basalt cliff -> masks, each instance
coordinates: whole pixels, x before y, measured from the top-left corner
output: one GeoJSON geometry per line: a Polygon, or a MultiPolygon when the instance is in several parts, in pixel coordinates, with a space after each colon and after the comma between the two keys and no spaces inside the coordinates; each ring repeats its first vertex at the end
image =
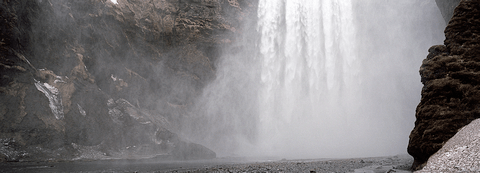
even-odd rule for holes
{"type": "Polygon", "coordinates": [[[201,145],[189,142],[175,132],[176,124],[206,84],[215,77],[215,63],[225,50],[239,50],[238,43],[242,41],[238,34],[249,30],[246,19],[256,18],[256,1],[242,0],[118,0],[118,4],[107,0],[10,0],[0,2],[0,161],[21,161],[124,158],[164,157],[178,159],[214,158],[216,154],[211,150],[201,145]]]}
{"type": "Polygon", "coordinates": [[[445,38],[444,45],[433,46],[428,50],[429,54],[420,67],[421,82],[424,84],[421,101],[417,107],[416,112],[416,119],[415,126],[410,135],[410,139],[408,147],[408,153],[413,156],[415,160],[412,168],[416,170],[424,166],[427,160],[445,144],[460,129],[474,120],[480,117],[480,5],[480,1],[462,0],[458,6],[454,10],[453,16],[449,21],[445,31],[445,38]]]}

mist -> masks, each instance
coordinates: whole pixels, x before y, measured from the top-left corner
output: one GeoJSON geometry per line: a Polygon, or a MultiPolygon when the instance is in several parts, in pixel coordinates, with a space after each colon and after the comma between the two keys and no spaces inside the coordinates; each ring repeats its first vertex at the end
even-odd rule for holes
{"type": "Polygon", "coordinates": [[[216,78],[204,88],[200,97],[196,99],[193,107],[181,122],[180,135],[214,150],[218,157],[275,157],[292,159],[382,156],[401,154],[406,154],[409,133],[413,129],[415,118],[415,108],[420,99],[421,84],[418,70],[430,46],[442,43],[444,39],[443,30],[446,25],[434,0],[414,0],[396,1],[374,0],[354,1],[334,0],[316,1],[260,0],[256,19],[245,21],[246,25],[255,24],[255,31],[244,33],[236,44],[223,50],[221,58],[216,61],[216,78]]]}

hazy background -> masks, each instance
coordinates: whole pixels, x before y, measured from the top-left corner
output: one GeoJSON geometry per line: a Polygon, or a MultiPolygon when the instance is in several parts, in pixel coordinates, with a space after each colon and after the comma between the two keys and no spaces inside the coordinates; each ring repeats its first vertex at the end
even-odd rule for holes
{"type": "Polygon", "coordinates": [[[219,157],[232,156],[298,158],[343,157],[378,156],[384,155],[405,154],[408,142],[408,136],[414,125],[415,106],[419,103],[421,87],[418,71],[422,61],[426,57],[428,48],[433,45],[443,44],[445,23],[434,0],[415,0],[393,1],[377,0],[347,1],[342,0],[308,1],[279,1],[261,0],[259,4],[258,15],[256,32],[244,33],[242,41],[233,46],[241,47],[241,51],[232,53],[230,48],[225,50],[222,58],[217,61],[216,79],[205,87],[200,98],[196,100],[194,108],[188,111],[188,116],[183,120],[180,135],[213,149],[219,157]]]}

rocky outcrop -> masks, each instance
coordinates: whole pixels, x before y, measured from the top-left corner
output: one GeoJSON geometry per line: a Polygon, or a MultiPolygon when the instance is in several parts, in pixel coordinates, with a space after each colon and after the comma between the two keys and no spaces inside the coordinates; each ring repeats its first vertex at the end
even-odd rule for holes
{"type": "Polygon", "coordinates": [[[437,5],[440,10],[443,17],[447,25],[453,15],[454,10],[457,5],[459,4],[460,0],[435,0],[437,5]]]}
{"type": "Polygon", "coordinates": [[[185,159],[215,157],[215,153],[201,145],[187,142],[175,133],[176,123],[187,110],[194,98],[198,96],[203,86],[215,77],[215,63],[225,49],[232,47],[237,41],[236,34],[244,30],[243,19],[255,16],[256,1],[240,0],[120,0],[115,4],[108,0],[90,0],[86,1],[64,0],[35,0],[29,1],[12,0],[0,2],[0,140],[3,144],[0,148],[0,161],[89,159],[108,158],[134,158],[164,155],[185,159]]]}
{"type": "Polygon", "coordinates": [[[422,98],[416,110],[416,119],[415,126],[410,135],[410,139],[408,147],[408,153],[414,157],[415,161],[412,167],[415,169],[421,168],[430,156],[439,150],[445,143],[449,139],[456,134],[458,130],[480,116],[480,25],[480,1],[474,1],[462,0],[456,8],[453,16],[445,30],[446,41],[444,41],[445,45],[434,46],[429,49],[429,53],[426,59],[424,60],[420,69],[421,80],[424,85],[422,92],[422,98]]]}

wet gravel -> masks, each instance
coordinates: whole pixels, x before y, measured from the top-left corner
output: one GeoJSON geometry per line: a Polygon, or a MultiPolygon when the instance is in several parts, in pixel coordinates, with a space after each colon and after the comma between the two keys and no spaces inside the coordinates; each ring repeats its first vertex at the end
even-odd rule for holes
{"type": "Polygon", "coordinates": [[[324,160],[286,160],[263,162],[236,164],[231,164],[208,166],[202,168],[188,169],[176,169],[165,171],[163,172],[175,173],[179,172],[200,173],[206,172],[219,173],[234,173],[247,172],[262,173],[299,172],[320,173],[343,172],[359,172],[357,173],[366,172],[408,172],[413,160],[410,156],[402,155],[400,156],[367,158],[344,159],[324,160]]]}
{"type": "Polygon", "coordinates": [[[0,172],[20,172],[24,173],[33,172],[38,173],[46,172],[50,173],[55,172],[94,172],[121,172],[130,173],[135,172],[176,173],[180,172],[185,173],[201,173],[205,172],[212,173],[241,173],[245,172],[262,173],[276,173],[301,172],[314,173],[346,172],[369,173],[402,172],[407,172],[414,159],[407,155],[397,155],[399,156],[364,158],[338,159],[291,160],[274,160],[250,161],[244,158],[220,158],[209,160],[185,161],[177,161],[157,159],[138,160],[107,160],[85,161],[48,162],[20,162],[10,163],[4,162],[0,163],[0,172]]]}

